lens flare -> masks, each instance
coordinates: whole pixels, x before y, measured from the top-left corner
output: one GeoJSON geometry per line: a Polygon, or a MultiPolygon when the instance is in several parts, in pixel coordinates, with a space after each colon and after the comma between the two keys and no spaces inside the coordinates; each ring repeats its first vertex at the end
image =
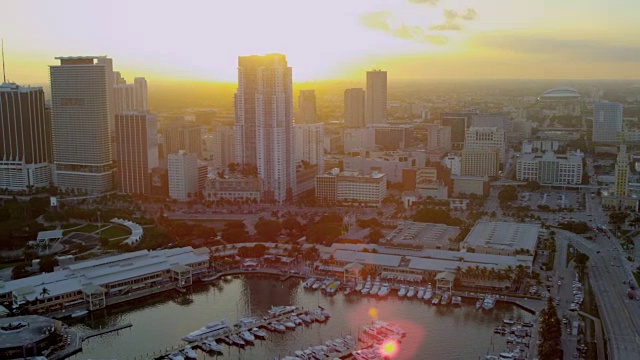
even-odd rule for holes
{"type": "Polygon", "coordinates": [[[376,308],[372,307],[369,310],[369,315],[375,320],[379,319],[378,318],[378,310],[376,308]]]}
{"type": "Polygon", "coordinates": [[[398,353],[399,349],[399,345],[398,341],[393,339],[390,339],[385,341],[380,345],[379,350],[380,353],[382,357],[387,358],[393,358],[398,353]]]}

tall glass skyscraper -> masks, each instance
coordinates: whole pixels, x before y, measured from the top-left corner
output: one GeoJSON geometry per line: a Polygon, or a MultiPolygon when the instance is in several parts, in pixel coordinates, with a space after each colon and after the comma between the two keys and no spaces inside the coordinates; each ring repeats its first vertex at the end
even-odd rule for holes
{"type": "Polygon", "coordinates": [[[60,189],[79,193],[97,194],[113,190],[114,169],[112,161],[112,149],[110,124],[116,122],[110,104],[110,85],[113,81],[111,59],[104,57],[86,56],[82,57],[59,57],[60,65],[50,66],[50,72],[52,103],[52,131],[55,172],[55,183],[60,189]]]}
{"type": "Polygon", "coordinates": [[[246,165],[255,165],[261,182],[264,199],[282,202],[293,197],[295,191],[296,181],[293,138],[292,73],[292,68],[287,65],[286,57],[281,54],[269,54],[264,56],[241,56],[238,60],[238,88],[235,97],[236,121],[236,162],[246,165]]]}

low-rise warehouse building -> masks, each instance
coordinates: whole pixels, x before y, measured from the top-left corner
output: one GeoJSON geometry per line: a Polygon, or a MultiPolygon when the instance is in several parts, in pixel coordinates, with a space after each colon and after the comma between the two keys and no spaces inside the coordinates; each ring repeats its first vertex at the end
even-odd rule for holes
{"type": "Polygon", "coordinates": [[[511,256],[524,254],[533,255],[535,252],[538,240],[540,226],[537,224],[529,224],[509,222],[478,222],[472,229],[461,245],[461,249],[482,254],[490,254],[511,256]]]}
{"type": "Polygon", "coordinates": [[[109,299],[124,295],[128,295],[144,289],[151,289],[163,284],[174,284],[178,286],[190,285],[194,277],[203,276],[209,269],[209,250],[205,248],[194,249],[190,247],[150,251],[144,250],[76,263],[58,268],[53,272],[5,282],[0,281],[0,302],[10,302],[14,307],[25,306],[31,313],[39,313],[59,311],[75,306],[83,306],[90,310],[104,307],[109,299]]]}

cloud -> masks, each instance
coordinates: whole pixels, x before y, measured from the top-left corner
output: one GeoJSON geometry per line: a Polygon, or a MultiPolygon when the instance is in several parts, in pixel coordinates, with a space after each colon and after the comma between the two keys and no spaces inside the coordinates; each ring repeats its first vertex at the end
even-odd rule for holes
{"type": "Polygon", "coordinates": [[[391,14],[391,11],[380,11],[378,12],[372,12],[365,14],[360,17],[362,24],[371,29],[378,30],[389,31],[391,30],[389,24],[388,20],[391,14]]]}
{"type": "Polygon", "coordinates": [[[466,21],[474,20],[478,15],[477,11],[475,9],[471,8],[467,9],[466,10],[460,17],[463,20],[468,20],[466,21]]]}
{"type": "Polygon", "coordinates": [[[463,26],[459,22],[459,20],[463,20],[468,21],[474,20],[478,14],[475,9],[470,8],[465,10],[461,15],[457,11],[450,9],[443,9],[443,15],[445,19],[444,23],[429,26],[429,29],[433,31],[459,31],[463,29],[463,26]]]}
{"type": "Polygon", "coordinates": [[[475,42],[484,47],[519,53],[526,56],[542,56],[551,57],[565,61],[582,61],[586,60],[600,62],[627,63],[640,62],[640,44],[632,43],[623,45],[594,39],[563,39],[541,36],[518,34],[485,34],[474,39],[475,42]]]}
{"type": "Polygon", "coordinates": [[[433,6],[439,5],[438,4],[440,0],[407,0],[408,3],[424,5],[433,6]]]}
{"type": "Polygon", "coordinates": [[[421,43],[429,43],[437,45],[443,45],[447,43],[448,39],[445,35],[430,33],[420,26],[410,25],[402,23],[397,27],[392,27],[389,22],[389,19],[392,14],[388,11],[380,11],[365,14],[360,17],[362,24],[366,27],[375,30],[384,32],[393,37],[410,41],[421,43]]]}

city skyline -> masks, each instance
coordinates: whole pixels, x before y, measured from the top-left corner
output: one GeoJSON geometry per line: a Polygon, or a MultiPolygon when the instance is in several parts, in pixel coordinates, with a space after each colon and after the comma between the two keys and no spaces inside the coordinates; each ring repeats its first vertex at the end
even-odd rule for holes
{"type": "Polygon", "coordinates": [[[145,2],[127,3],[115,1],[109,6],[68,1],[51,6],[35,0],[10,3],[4,6],[5,19],[0,26],[0,34],[5,40],[8,79],[23,84],[47,82],[47,67],[57,55],[106,54],[118,60],[124,76],[130,78],[142,73],[150,80],[195,80],[232,82],[235,77],[235,58],[240,55],[259,53],[285,53],[296,70],[294,77],[299,81],[313,81],[360,78],[363,72],[373,67],[388,69],[391,79],[416,79],[557,78],[624,79],[636,77],[635,66],[640,57],[636,40],[640,31],[633,24],[633,14],[640,10],[640,4],[622,0],[601,3],[594,0],[577,2],[520,4],[501,0],[381,1],[326,2],[315,4],[282,0],[273,6],[254,1],[221,5],[192,0],[180,8],[159,8],[145,2]],[[237,28],[239,16],[248,5],[255,13],[242,21],[264,30],[258,33],[237,28]],[[27,13],[31,31],[19,31],[27,13]],[[132,46],[134,39],[144,37],[144,49],[132,46]],[[202,32],[206,29],[208,47],[203,46],[202,32]],[[153,10],[154,18],[138,16],[153,10]],[[71,16],[75,21],[57,22],[71,16]]]}

